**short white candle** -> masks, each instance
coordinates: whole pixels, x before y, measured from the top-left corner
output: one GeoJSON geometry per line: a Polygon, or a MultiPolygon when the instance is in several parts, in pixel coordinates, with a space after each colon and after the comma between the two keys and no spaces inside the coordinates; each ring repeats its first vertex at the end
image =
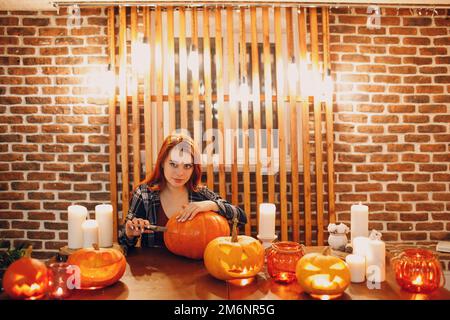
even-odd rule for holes
{"type": "Polygon", "coordinates": [[[368,206],[360,204],[356,205],[351,205],[351,239],[353,242],[353,239],[360,236],[364,237],[368,237],[368,227],[369,229],[368,223],[369,219],[368,218],[368,206]]]}
{"type": "Polygon", "coordinates": [[[259,207],[259,213],[258,236],[262,239],[271,239],[275,238],[275,216],[276,208],[274,204],[268,203],[261,203],[259,207]]]}
{"type": "Polygon", "coordinates": [[[83,248],[92,248],[94,243],[98,245],[98,224],[96,220],[89,219],[91,220],[87,220],[82,224],[83,236],[83,248]]]}
{"type": "Polygon", "coordinates": [[[369,238],[367,237],[356,237],[353,241],[353,254],[361,256],[366,257],[368,249],[369,238]]]}
{"type": "Polygon", "coordinates": [[[385,260],[385,243],[381,240],[368,240],[368,246],[366,258],[367,265],[366,266],[366,275],[368,279],[373,282],[381,282],[385,281],[385,271],[386,267],[385,260]]]}
{"type": "Polygon", "coordinates": [[[99,247],[111,247],[113,243],[113,209],[112,205],[106,204],[102,204],[95,207],[95,219],[98,223],[99,243],[99,247]]]}
{"type": "Polygon", "coordinates": [[[78,249],[83,247],[83,238],[82,223],[87,220],[88,213],[87,208],[83,206],[77,205],[72,205],[68,207],[68,247],[71,249],[78,249]]]}
{"type": "Polygon", "coordinates": [[[346,261],[349,267],[351,275],[351,282],[356,283],[360,283],[365,281],[366,269],[366,262],[365,257],[357,255],[351,254],[346,256],[346,261]]]}

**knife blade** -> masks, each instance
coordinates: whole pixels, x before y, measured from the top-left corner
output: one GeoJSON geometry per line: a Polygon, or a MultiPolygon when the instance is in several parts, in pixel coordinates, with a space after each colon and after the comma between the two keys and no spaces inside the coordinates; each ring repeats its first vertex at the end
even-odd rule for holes
{"type": "Polygon", "coordinates": [[[149,226],[145,226],[145,229],[147,229],[157,232],[165,232],[167,231],[167,227],[161,226],[151,225],[147,225],[149,226]]]}

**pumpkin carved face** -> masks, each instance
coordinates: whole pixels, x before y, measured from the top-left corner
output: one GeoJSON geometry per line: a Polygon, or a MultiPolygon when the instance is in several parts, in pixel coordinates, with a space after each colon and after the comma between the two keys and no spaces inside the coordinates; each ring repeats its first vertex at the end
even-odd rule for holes
{"type": "Polygon", "coordinates": [[[119,251],[115,249],[101,248],[100,250],[97,245],[95,248],[87,248],[78,250],[69,256],[67,263],[71,265],[75,265],[80,268],[81,284],[81,289],[95,289],[105,287],[113,284],[120,280],[125,271],[126,265],[126,261],[124,255],[119,251]]]}
{"type": "Polygon", "coordinates": [[[261,270],[264,262],[264,249],[258,240],[248,236],[237,236],[237,242],[232,242],[232,237],[219,237],[210,242],[205,250],[204,259],[205,266],[209,273],[217,279],[224,280],[243,279],[253,277],[261,270]]]}
{"type": "Polygon", "coordinates": [[[5,272],[3,279],[3,287],[6,293],[13,299],[26,299],[33,300],[42,298],[46,293],[48,285],[47,269],[44,263],[36,259],[30,258],[31,250],[29,248],[30,252],[23,257],[11,264],[5,272]]]}
{"type": "Polygon", "coordinates": [[[204,254],[205,249],[209,242],[217,237],[229,235],[230,233],[230,229],[227,220],[223,217],[216,213],[211,211],[197,213],[194,219],[183,222],[178,222],[176,219],[176,215],[172,216],[167,223],[167,230],[164,234],[164,241],[168,250],[175,254],[193,259],[202,259],[204,254]]]}
{"type": "Polygon", "coordinates": [[[301,258],[297,263],[296,272],[297,280],[302,288],[313,297],[323,299],[331,299],[339,297],[346,289],[349,286],[351,277],[349,269],[346,263],[337,257],[324,255],[319,253],[309,253],[301,258]]]}

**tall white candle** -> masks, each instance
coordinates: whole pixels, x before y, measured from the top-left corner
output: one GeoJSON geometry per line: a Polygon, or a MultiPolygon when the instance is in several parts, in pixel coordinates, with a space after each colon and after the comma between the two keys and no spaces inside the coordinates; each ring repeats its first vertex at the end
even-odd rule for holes
{"type": "Polygon", "coordinates": [[[351,239],[353,242],[353,239],[360,236],[367,237],[369,232],[368,229],[369,228],[368,223],[369,219],[368,218],[368,206],[364,205],[360,204],[354,205],[351,206],[351,239]]]}
{"type": "Polygon", "coordinates": [[[105,204],[95,206],[95,218],[98,224],[99,247],[111,247],[113,244],[113,209],[112,205],[105,204]]]}
{"type": "Polygon", "coordinates": [[[91,220],[87,220],[82,224],[83,236],[83,248],[92,248],[94,243],[98,245],[98,224],[96,220],[89,219],[91,220]]]}
{"type": "Polygon", "coordinates": [[[386,267],[385,260],[385,243],[381,240],[376,239],[374,240],[370,239],[368,242],[368,248],[366,258],[366,275],[369,281],[374,282],[381,282],[385,281],[385,271],[386,267]]]}
{"type": "Polygon", "coordinates": [[[275,216],[276,208],[274,204],[268,203],[261,203],[259,209],[259,213],[258,236],[262,239],[273,239],[275,236],[275,216]]]}
{"type": "Polygon", "coordinates": [[[366,262],[365,257],[357,255],[351,254],[346,256],[346,261],[349,267],[351,275],[351,282],[358,283],[363,282],[365,281],[366,269],[366,262]]]}
{"type": "Polygon", "coordinates": [[[71,249],[78,249],[83,247],[83,240],[82,223],[87,219],[88,213],[87,208],[83,206],[77,205],[72,205],[68,207],[68,247],[71,249]]]}
{"type": "Polygon", "coordinates": [[[369,237],[356,237],[353,241],[353,254],[361,256],[366,257],[368,250],[369,237]]]}

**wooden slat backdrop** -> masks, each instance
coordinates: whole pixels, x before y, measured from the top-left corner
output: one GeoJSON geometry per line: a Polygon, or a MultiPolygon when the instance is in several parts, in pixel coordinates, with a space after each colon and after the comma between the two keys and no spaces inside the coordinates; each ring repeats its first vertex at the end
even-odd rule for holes
{"type": "MultiPolygon", "coordinates": [[[[140,149],[140,117],[138,95],[138,69],[141,63],[138,58],[134,52],[132,52],[132,62],[131,60],[132,68],[132,81],[131,85],[132,105],[132,125],[131,129],[132,133],[133,154],[133,186],[134,188],[138,186],[140,181],[141,181],[140,176],[141,169],[140,168],[140,152],[135,152],[140,149]]],[[[136,50],[136,46],[138,42],[138,16],[137,7],[131,7],[131,47],[132,51],[136,50]]]]}
{"type": "MultiPolygon", "coordinates": [[[[110,181],[111,203],[113,207],[113,212],[118,213],[117,176],[117,163],[116,158],[117,154],[116,141],[116,97],[115,92],[110,95],[108,100],[109,122],[109,147],[110,181]]],[[[109,57],[110,63],[109,67],[111,72],[115,73],[116,66],[115,61],[115,49],[116,45],[115,36],[115,22],[114,7],[110,7],[108,10],[108,35],[109,57]]],[[[113,227],[116,231],[118,227],[118,215],[114,214],[113,217],[113,227]]],[[[118,234],[114,233],[113,241],[117,242],[118,238],[118,234]]],[[[115,89],[115,82],[114,87],[115,89]]]]}
{"type": "MultiPolygon", "coordinates": [[[[261,202],[271,202],[277,205],[277,231],[280,239],[323,245],[325,222],[335,220],[333,150],[333,118],[331,93],[326,100],[317,92],[303,92],[304,84],[331,74],[329,54],[329,18],[327,8],[273,7],[208,7],[123,7],[109,9],[108,35],[111,67],[119,72],[118,95],[113,94],[109,100],[111,189],[111,198],[114,208],[118,210],[117,183],[115,106],[117,100],[120,111],[120,163],[122,175],[122,212],[127,213],[130,192],[140,181],[142,176],[148,176],[154,166],[158,150],[167,133],[182,129],[192,134],[208,161],[204,164],[207,186],[229,201],[245,209],[249,222],[245,228],[245,234],[257,235],[258,209],[261,202]],[[138,78],[142,61],[131,60],[131,68],[127,67],[128,45],[133,50],[142,37],[149,46],[149,65],[138,78]],[[322,147],[323,127],[326,131],[328,211],[325,217],[322,147]],[[128,135],[132,134],[132,184],[130,184],[128,135]],[[312,184],[310,151],[314,142],[315,188],[312,184]],[[189,56],[194,48],[199,64],[188,70],[189,56]],[[288,81],[288,69],[298,70],[298,82],[288,81]],[[243,99],[239,95],[242,82],[248,86],[249,96],[243,99]],[[127,38],[127,13],[130,17],[130,38],[127,38]],[[312,190],[315,190],[316,207],[312,208],[312,190]],[[140,158],[141,143],[145,149],[145,160],[140,158]],[[314,128],[314,141],[310,141],[310,128],[314,128]],[[236,130],[241,130],[242,148],[236,130]],[[131,76],[131,87],[127,88],[127,77],[131,76]],[[323,110],[325,114],[325,126],[321,125],[323,110]],[[291,197],[287,198],[289,176],[291,197]],[[312,70],[315,76],[304,73],[307,69],[312,70]],[[219,165],[213,164],[212,158],[219,160],[219,165]],[[256,130],[250,137],[247,129],[256,130]],[[117,35],[114,22],[119,21],[117,35]],[[139,120],[143,109],[144,123],[139,120]],[[146,164],[142,173],[141,160],[146,164]],[[310,121],[310,106],[314,112],[310,121]],[[302,155],[297,156],[300,144],[302,155]],[[319,38],[319,24],[323,34],[319,38]],[[303,189],[299,182],[303,175],[303,189]],[[139,140],[143,131],[144,142],[139,140]],[[242,199],[237,195],[243,190],[242,199]],[[132,121],[128,123],[130,112],[132,121]],[[239,181],[239,172],[243,180],[239,181]]],[[[313,83],[314,88],[322,87],[324,83],[313,83]]],[[[123,222],[127,214],[121,214],[123,222]]]]}
{"type": "MultiPolygon", "coordinates": [[[[252,96],[254,128],[255,132],[255,145],[256,169],[255,173],[256,185],[256,209],[263,201],[263,181],[261,172],[262,168],[261,161],[261,136],[260,132],[261,126],[260,103],[260,91],[259,58],[258,47],[257,16],[256,7],[250,8],[251,18],[251,39],[252,75],[252,96]]],[[[257,209],[256,212],[256,221],[259,221],[259,210],[257,209]]]]}
{"type": "Polygon", "coordinates": [[[129,169],[128,164],[129,166],[128,133],[128,114],[127,91],[127,50],[126,27],[126,7],[120,7],[119,12],[119,58],[118,56],[119,64],[119,83],[120,105],[120,124],[121,146],[121,152],[120,150],[121,157],[122,179],[122,208],[123,212],[122,219],[122,224],[125,220],[129,205],[129,169]]]}
{"type": "MultiPolygon", "coordinates": [[[[314,124],[315,142],[316,186],[316,199],[317,208],[316,212],[317,230],[317,245],[323,245],[323,167],[322,152],[323,148],[322,141],[322,136],[321,105],[317,91],[314,96],[314,124]]],[[[310,8],[310,26],[311,46],[312,68],[313,74],[318,73],[319,69],[319,54],[317,14],[317,8],[310,8]]]]}
{"type": "MultiPolygon", "coordinates": [[[[309,101],[302,91],[301,93],[302,97],[302,136],[303,158],[304,206],[304,224],[305,244],[309,246],[312,244],[312,229],[311,206],[311,184],[310,161],[310,146],[309,141],[310,137],[309,132],[309,101]]],[[[307,61],[307,53],[306,36],[307,32],[306,17],[307,8],[302,8],[299,14],[298,20],[300,64],[301,68],[306,67],[307,61]]],[[[304,78],[300,78],[300,81],[306,82],[310,80],[303,74],[304,78]]],[[[300,77],[302,76],[300,71],[300,77]]]]}
{"type": "MultiPolygon", "coordinates": [[[[236,93],[238,89],[235,72],[234,60],[234,52],[233,9],[229,6],[226,10],[227,32],[227,55],[228,77],[228,83],[230,95],[229,104],[229,109],[231,113],[231,122],[230,127],[234,133],[237,128],[237,119],[238,113],[237,108],[236,93]]],[[[238,177],[237,154],[237,138],[234,134],[231,142],[232,146],[232,167],[231,171],[232,189],[232,203],[238,205],[238,177]]],[[[224,172],[220,171],[220,175],[224,177],[220,179],[220,184],[224,181],[225,176],[224,172]]],[[[215,40],[220,42],[218,39],[223,36],[217,32],[215,40]]],[[[220,16],[221,9],[216,9],[216,16],[220,16]]],[[[219,24],[220,20],[216,20],[216,29],[219,24]]],[[[220,81],[219,73],[217,73],[217,81],[220,81]]],[[[247,217],[250,217],[250,213],[247,211],[247,217]]],[[[217,52],[220,57],[220,52],[217,48],[217,52]]]]}

